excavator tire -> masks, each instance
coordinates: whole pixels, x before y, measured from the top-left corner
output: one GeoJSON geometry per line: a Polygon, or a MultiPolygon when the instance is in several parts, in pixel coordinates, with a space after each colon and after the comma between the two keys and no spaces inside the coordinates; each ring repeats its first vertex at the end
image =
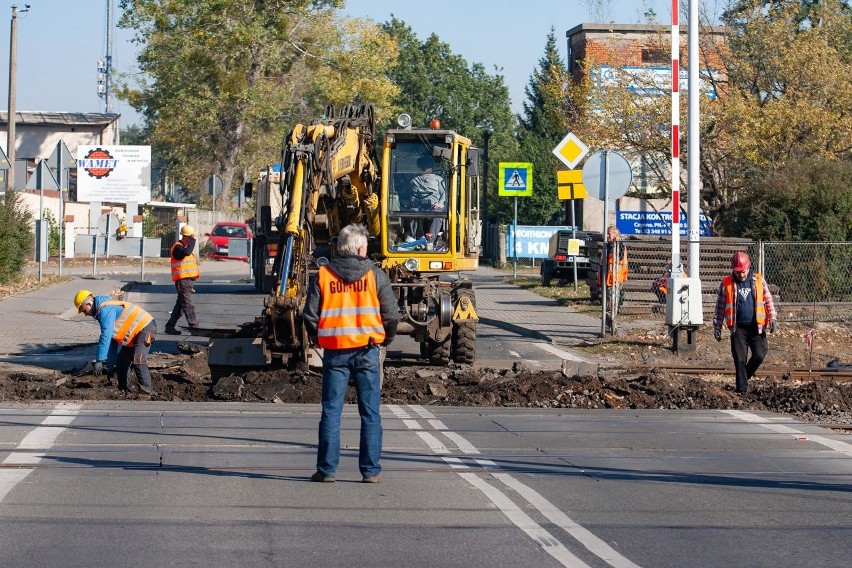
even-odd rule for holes
{"type": "Polygon", "coordinates": [[[450,350],[451,338],[447,337],[444,341],[439,342],[428,338],[424,343],[421,344],[421,354],[424,358],[428,359],[430,364],[437,365],[445,365],[449,363],[450,357],[450,350]]]}
{"type": "Polygon", "coordinates": [[[476,343],[476,322],[466,322],[454,324],[453,335],[453,360],[455,363],[472,365],[475,361],[476,343]]]}

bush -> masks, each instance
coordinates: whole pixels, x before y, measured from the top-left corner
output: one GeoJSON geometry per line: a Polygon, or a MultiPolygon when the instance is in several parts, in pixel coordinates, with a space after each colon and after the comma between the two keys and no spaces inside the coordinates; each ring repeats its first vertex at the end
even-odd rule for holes
{"type": "Polygon", "coordinates": [[[0,211],[0,284],[9,283],[20,276],[28,258],[33,254],[34,236],[32,228],[33,219],[31,212],[23,205],[19,194],[14,192],[6,192],[0,211]]]}

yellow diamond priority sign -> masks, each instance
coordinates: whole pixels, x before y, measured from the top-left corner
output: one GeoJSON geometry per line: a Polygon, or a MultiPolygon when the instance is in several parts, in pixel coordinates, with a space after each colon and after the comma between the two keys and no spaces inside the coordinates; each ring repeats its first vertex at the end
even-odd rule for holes
{"type": "Polygon", "coordinates": [[[573,133],[569,132],[552,151],[557,158],[570,169],[574,169],[586,155],[590,149],[579,139],[573,133]]]}

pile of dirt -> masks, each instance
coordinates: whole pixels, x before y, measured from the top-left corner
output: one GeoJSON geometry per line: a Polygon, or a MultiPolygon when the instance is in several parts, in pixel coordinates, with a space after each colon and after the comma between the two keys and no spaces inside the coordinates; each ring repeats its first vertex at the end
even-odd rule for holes
{"type": "MultiPolygon", "coordinates": [[[[386,363],[382,397],[384,403],[400,404],[600,409],[723,409],[762,410],[793,414],[806,420],[852,424],[852,383],[829,379],[793,380],[775,369],[823,367],[850,361],[849,325],[830,324],[817,327],[809,350],[805,340],[811,327],[787,325],[770,338],[770,354],[745,396],[734,393],[732,373],[708,370],[713,367],[731,366],[730,343],[701,339],[697,350],[676,354],[666,346],[665,329],[642,329],[573,347],[604,363],[599,369],[593,365],[570,372],[533,370],[518,362],[510,369],[479,368],[464,366],[433,367],[404,365],[390,359],[386,363]],[[705,370],[674,372],[662,369],[675,365],[694,366],[705,370]]],[[[190,343],[178,343],[179,355],[152,353],[149,358],[157,400],[184,401],[234,401],[284,403],[320,403],[322,379],[316,370],[294,371],[269,369],[235,374],[213,380],[208,366],[206,349],[190,343]]],[[[0,401],[61,400],[105,400],[126,398],[118,389],[115,377],[0,371],[0,401]]],[[[355,402],[354,389],[349,389],[348,402],[355,402]]]]}

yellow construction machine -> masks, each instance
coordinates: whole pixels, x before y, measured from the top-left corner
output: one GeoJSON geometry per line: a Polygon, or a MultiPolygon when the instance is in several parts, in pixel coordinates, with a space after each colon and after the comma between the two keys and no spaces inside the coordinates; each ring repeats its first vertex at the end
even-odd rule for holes
{"type": "Polygon", "coordinates": [[[279,220],[280,228],[272,269],[272,290],[264,302],[262,346],[267,363],[299,364],[308,362],[309,345],[301,317],[310,277],[335,251],[335,237],[346,224],[361,223],[370,234],[368,255],[389,275],[398,301],[401,319],[397,334],[410,335],[420,344],[421,356],[436,364],[474,362],[476,350],[476,324],[475,297],[470,281],[460,276],[459,272],[478,268],[479,149],[473,148],[469,139],[450,130],[443,130],[433,121],[432,128],[412,128],[409,115],[400,115],[398,127],[385,132],[380,169],[372,106],[345,107],[337,115],[329,107],[324,118],[293,128],[284,142],[280,170],[281,211],[267,213],[279,220]],[[430,175],[431,199],[425,199],[422,178],[424,171],[430,175]]]}

